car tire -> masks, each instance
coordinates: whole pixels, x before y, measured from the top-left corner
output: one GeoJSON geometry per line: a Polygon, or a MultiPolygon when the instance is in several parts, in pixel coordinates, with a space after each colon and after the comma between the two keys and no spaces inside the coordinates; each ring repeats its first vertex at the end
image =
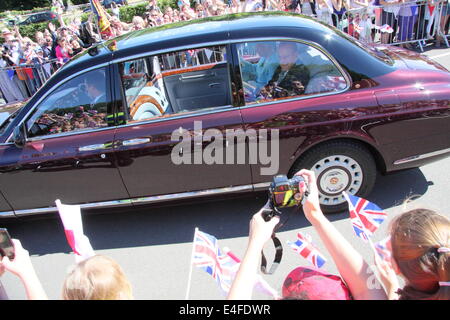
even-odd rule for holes
{"type": "Polygon", "coordinates": [[[348,209],[347,203],[342,195],[342,191],[365,198],[371,191],[375,183],[376,177],[376,165],[373,157],[369,150],[362,143],[347,141],[335,141],[324,143],[306,152],[299,158],[291,169],[288,176],[291,177],[302,168],[311,170],[316,173],[317,183],[319,191],[319,198],[323,213],[329,213],[341,212],[348,209]]]}

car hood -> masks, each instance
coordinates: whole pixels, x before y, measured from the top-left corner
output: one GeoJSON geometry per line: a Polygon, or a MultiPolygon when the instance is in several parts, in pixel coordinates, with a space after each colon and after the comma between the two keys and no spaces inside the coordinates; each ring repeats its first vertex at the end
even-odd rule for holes
{"type": "Polygon", "coordinates": [[[22,101],[24,102],[19,102],[17,103],[0,106],[0,126],[4,125],[3,124],[9,117],[17,112],[25,105],[26,101],[22,101]]]}
{"type": "Polygon", "coordinates": [[[436,70],[448,72],[448,70],[444,67],[435,61],[425,55],[419,53],[394,46],[388,45],[375,45],[374,47],[389,56],[393,60],[395,65],[400,68],[405,68],[415,70],[436,70]]]}

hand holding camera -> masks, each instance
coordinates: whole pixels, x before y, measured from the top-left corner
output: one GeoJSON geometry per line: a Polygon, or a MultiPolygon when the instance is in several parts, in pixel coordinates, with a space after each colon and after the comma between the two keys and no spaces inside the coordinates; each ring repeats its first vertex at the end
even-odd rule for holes
{"type": "Polygon", "coordinates": [[[305,180],[306,185],[305,186],[300,183],[300,190],[308,190],[308,194],[302,203],[303,209],[305,216],[311,223],[318,218],[323,215],[320,207],[319,196],[315,174],[314,172],[306,169],[302,169],[295,174],[295,176],[302,176],[305,180]]]}
{"type": "Polygon", "coordinates": [[[293,178],[289,179],[284,175],[279,175],[275,176],[269,188],[269,200],[265,207],[265,209],[262,214],[265,220],[268,221],[274,216],[281,214],[280,208],[292,207],[300,204],[304,204],[309,194],[309,184],[301,174],[297,173],[293,178]]]}
{"type": "Polygon", "coordinates": [[[274,230],[276,226],[279,222],[279,217],[275,217],[272,219],[267,220],[263,217],[265,212],[272,211],[267,206],[269,202],[266,203],[266,204],[260,211],[253,215],[252,219],[250,221],[250,225],[249,240],[252,244],[256,246],[261,250],[266,242],[272,237],[274,230]]]}

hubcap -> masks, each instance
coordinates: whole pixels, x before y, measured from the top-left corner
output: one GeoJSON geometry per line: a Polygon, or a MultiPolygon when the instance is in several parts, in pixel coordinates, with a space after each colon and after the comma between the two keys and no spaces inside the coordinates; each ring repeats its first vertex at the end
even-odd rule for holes
{"type": "Polygon", "coordinates": [[[342,191],[352,194],[356,194],[359,190],[362,184],[363,178],[363,173],[361,167],[355,160],[350,157],[342,155],[333,155],[317,161],[312,167],[311,170],[315,172],[317,179],[317,183],[319,191],[319,199],[321,204],[326,205],[337,205],[345,202],[346,201],[342,194],[342,191]]]}

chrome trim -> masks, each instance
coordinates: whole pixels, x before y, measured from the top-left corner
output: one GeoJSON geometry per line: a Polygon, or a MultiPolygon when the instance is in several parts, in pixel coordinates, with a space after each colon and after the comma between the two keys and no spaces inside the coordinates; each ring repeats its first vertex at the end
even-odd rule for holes
{"type": "Polygon", "coordinates": [[[88,134],[94,132],[98,132],[110,130],[115,130],[117,126],[112,127],[94,128],[90,130],[85,130],[65,132],[54,134],[36,137],[31,138],[27,139],[27,142],[33,142],[51,139],[53,138],[57,138],[75,135],[84,134],[88,134]]]}
{"type": "MultiPolygon", "coordinates": [[[[42,101],[55,91],[55,90],[68,81],[69,81],[79,75],[97,69],[104,67],[105,67],[111,64],[111,62],[107,62],[101,64],[90,67],[91,68],[84,69],[68,76],[56,84],[42,96],[39,100],[34,103],[34,105],[28,112],[21,120],[18,126],[20,126],[37,107],[42,101]]],[[[11,133],[11,134],[6,140],[5,145],[9,145],[14,143],[8,142],[12,137],[13,133],[11,133]]],[[[26,141],[30,141],[32,140],[28,140],[26,141]]]]}
{"type": "MultiPolygon", "coordinates": [[[[155,203],[173,200],[177,200],[193,198],[197,197],[208,196],[237,192],[249,192],[260,188],[267,187],[271,182],[263,183],[245,185],[204,190],[171,194],[144,197],[129,199],[108,201],[83,204],[79,205],[83,209],[91,209],[100,208],[117,207],[150,203],[155,203]]],[[[12,216],[25,216],[48,213],[57,212],[57,206],[52,207],[33,209],[17,210],[14,212],[0,212],[0,220],[3,215],[9,214],[12,216]]]]}
{"type": "Polygon", "coordinates": [[[448,149],[444,149],[428,153],[412,156],[394,161],[393,163],[394,165],[398,165],[407,163],[432,157],[447,153],[450,153],[450,148],[446,148],[448,149]]]}
{"type": "Polygon", "coordinates": [[[92,145],[84,146],[78,148],[79,153],[80,152],[91,151],[107,149],[108,148],[104,145],[106,144],[96,144],[92,145]]]}
{"type": "Polygon", "coordinates": [[[264,189],[268,189],[271,183],[272,182],[267,182],[263,183],[253,184],[253,186],[256,192],[256,190],[264,189]]]}
{"type": "Polygon", "coordinates": [[[122,141],[122,145],[125,146],[131,146],[143,144],[150,143],[151,141],[151,139],[149,138],[135,138],[137,139],[126,140],[122,141]]]}
{"type": "Polygon", "coordinates": [[[160,54],[168,53],[182,50],[191,49],[197,49],[212,46],[222,45],[227,46],[225,45],[230,44],[230,40],[222,40],[220,41],[214,42],[210,42],[198,44],[189,45],[185,46],[173,47],[153,51],[149,51],[140,53],[130,56],[119,58],[114,59],[111,63],[115,63],[126,62],[132,60],[148,57],[160,54]]]}
{"type": "Polygon", "coordinates": [[[169,121],[173,119],[180,119],[187,118],[195,116],[199,116],[217,113],[224,112],[232,110],[238,110],[240,108],[229,105],[230,106],[214,107],[197,111],[189,113],[184,113],[176,114],[172,117],[161,118],[157,118],[148,120],[137,121],[135,122],[129,123],[115,127],[110,127],[115,129],[139,125],[143,125],[148,124],[169,121]]]}
{"type": "Polygon", "coordinates": [[[210,189],[199,191],[187,192],[175,194],[171,194],[138,198],[132,199],[132,203],[134,204],[151,203],[178,199],[184,199],[188,198],[206,196],[235,192],[253,191],[253,185],[242,185],[244,186],[230,187],[226,188],[210,189]]]}
{"type": "Polygon", "coordinates": [[[12,218],[16,217],[14,213],[14,211],[8,211],[4,212],[0,212],[0,219],[3,218],[12,218]]]}

